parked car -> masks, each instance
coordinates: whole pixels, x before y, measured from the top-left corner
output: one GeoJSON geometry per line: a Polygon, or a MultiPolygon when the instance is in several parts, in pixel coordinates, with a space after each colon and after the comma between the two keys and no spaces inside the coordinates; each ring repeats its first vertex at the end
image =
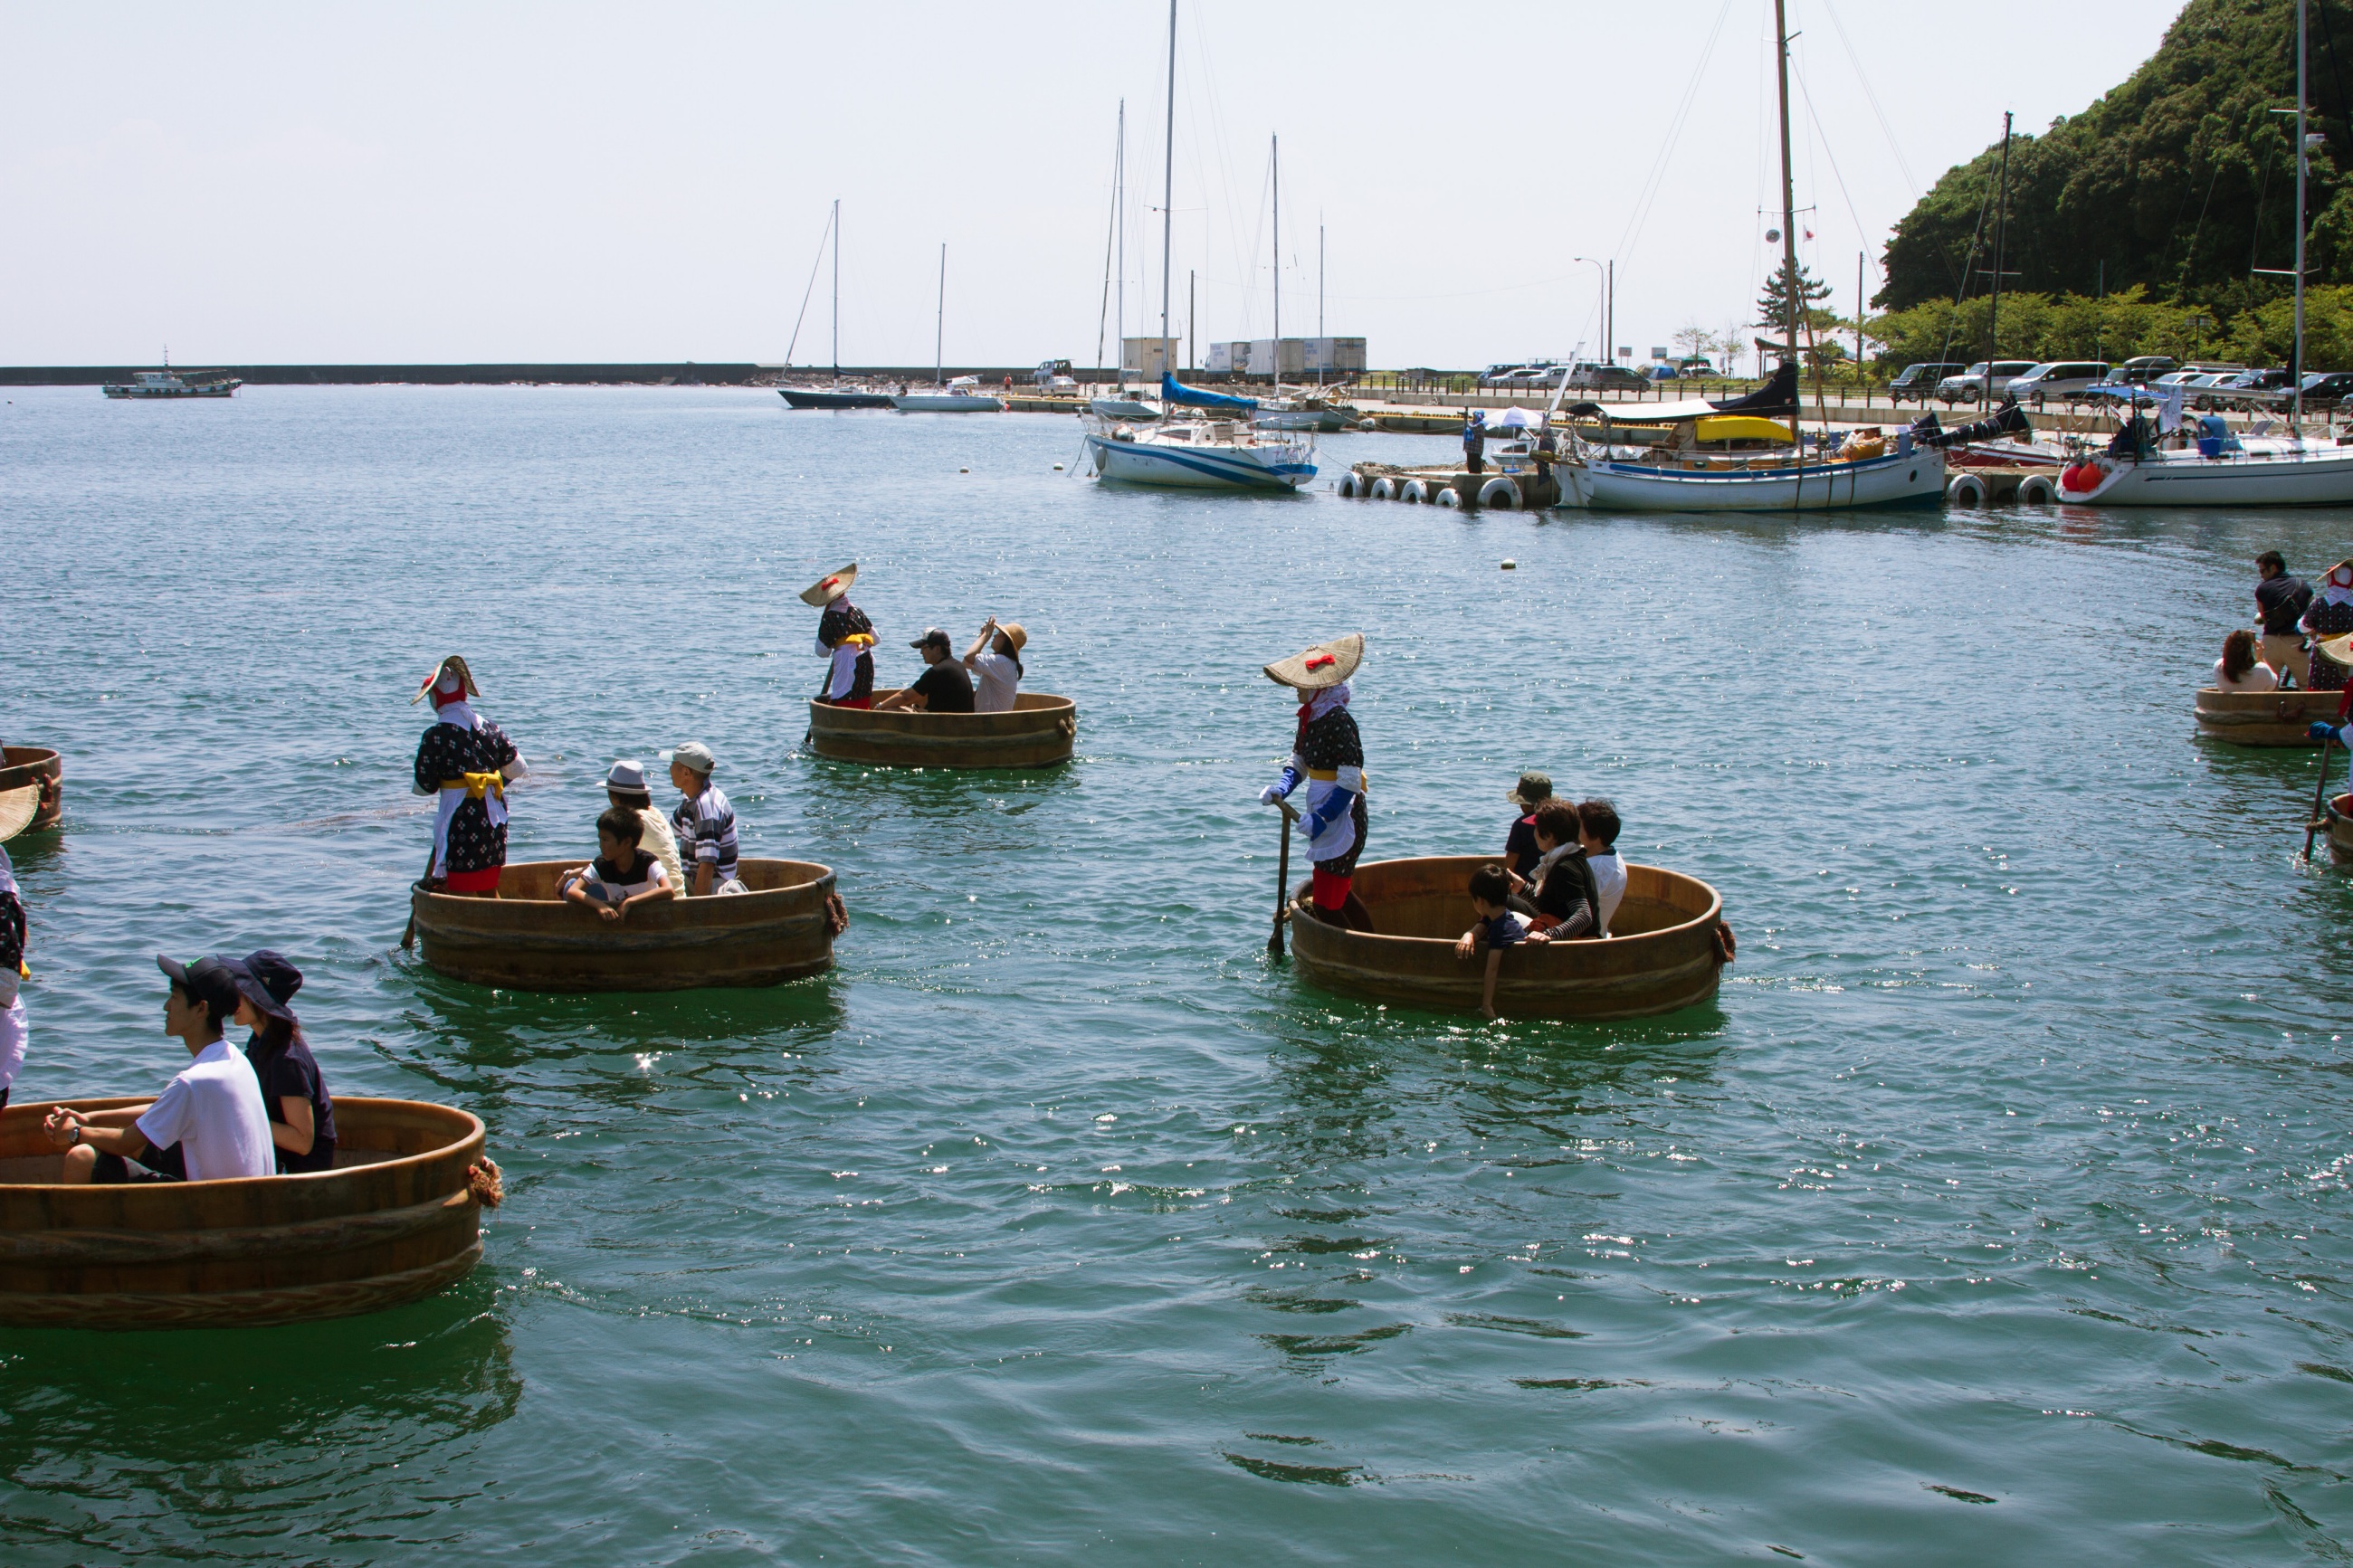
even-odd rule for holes
{"type": "Polygon", "coordinates": [[[1533,388],[1552,386],[1559,382],[1562,368],[1556,363],[1535,363],[1509,373],[1498,384],[1533,388]]]}
{"type": "Polygon", "coordinates": [[[2036,365],[2010,383],[2007,392],[2022,402],[2030,401],[2038,409],[2043,407],[2047,399],[2055,398],[2072,404],[2081,401],[2084,392],[2107,379],[2110,366],[2098,362],[2051,362],[2036,365]]]}
{"type": "Polygon", "coordinates": [[[2353,373],[2310,372],[2303,378],[2302,395],[2306,408],[2335,405],[2353,395],[2353,373]]]}
{"type": "Polygon", "coordinates": [[[1949,407],[1965,401],[1999,400],[2008,389],[2011,381],[2035,368],[2035,362],[2021,361],[1992,362],[1989,373],[1988,363],[1981,362],[1968,366],[1962,374],[1947,376],[1936,386],[1935,395],[1949,407]]]}
{"type": "Polygon", "coordinates": [[[1521,363],[1506,363],[1489,365],[1478,378],[1478,385],[1488,386],[1503,384],[1505,378],[1526,367],[1521,363]]]}
{"type": "Polygon", "coordinates": [[[2166,355],[2147,355],[2132,358],[2116,367],[2115,377],[2118,382],[2134,384],[2147,384],[2160,376],[2176,371],[2180,368],[2177,361],[2166,355]]]}
{"type": "Polygon", "coordinates": [[[1572,372],[1567,384],[1571,389],[1588,391],[1638,391],[1647,389],[1650,384],[1646,379],[1630,369],[1617,364],[1579,364],[1572,372]]]}
{"type": "Polygon", "coordinates": [[[1684,378],[1713,377],[1719,374],[1709,358],[1704,355],[1686,356],[1675,362],[1684,378]]]}
{"type": "Polygon", "coordinates": [[[1907,365],[1889,384],[1888,391],[1891,404],[1899,405],[1907,399],[1922,405],[1946,377],[1964,373],[1968,367],[1958,363],[1918,363],[1907,365]]]}
{"type": "Polygon", "coordinates": [[[1031,376],[1032,384],[1040,388],[1060,389],[1075,387],[1071,362],[1066,359],[1057,359],[1039,363],[1031,376]]]}
{"type": "Polygon", "coordinates": [[[2180,384],[2185,391],[2186,405],[2193,409],[2212,411],[2225,406],[2218,394],[2244,373],[2238,370],[2225,370],[2189,374],[2180,384]]]}
{"type": "Polygon", "coordinates": [[[2247,371],[2224,380],[2218,388],[2215,401],[2218,405],[2251,411],[2281,407],[2291,400],[2294,380],[2289,372],[2282,368],[2247,371]]]}

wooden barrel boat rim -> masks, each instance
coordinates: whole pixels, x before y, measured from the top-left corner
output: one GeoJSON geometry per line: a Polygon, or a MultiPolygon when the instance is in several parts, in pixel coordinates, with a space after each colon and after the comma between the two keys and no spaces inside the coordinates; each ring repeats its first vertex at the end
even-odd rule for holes
{"type": "Polygon", "coordinates": [[[101,1265],[139,1264],[197,1260],[215,1262],[338,1250],[405,1239],[454,1220],[475,1202],[470,1189],[462,1189],[406,1207],[281,1225],[165,1231],[81,1230],[63,1229],[0,1236],[0,1262],[101,1265]]]}
{"type": "MultiPolygon", "coordinates": [[[[1723,900],[1714,886],[1685,873],[1629,861],[1625,865],[1630,874],[1638,869],[1648,870],[1691,884],[1706,891],[1709,902],[1704,911],[1675,925],[1600,941],[1540,944],[1522,951],[1567,956],[1583,950],[1604,948],[1619,952],[1656,939],[1668,939],[1715,926],[1722,921],[1723,900]]],[[[1451,947],[1456,939],[1408,936],[1332,926],[1305,912],[1309,904],[1308,890],[1303,887],[1294,894],[1290,907],[1293,920],[1302,923],[1314,921],[1334,938],[1362,942],[1421,944],[1427,947],[1451,947]]],[[[1429,857],[1415,858],[1473,860],[1478,857],[1429,857]]],[[[1366,869],[1376,864],[1398,865],[1408,861],[1366,863],[1366,869]]]]}
{"type": "MultiPolygon", "coordinates": [[[[374,1177],[466,1153],[470,1165],[477,1162],[486,1142],[486,1125],[470,1111],[439,1103],[374,1097],[337,1097],[334,1104],[358,1113],[353,1121],[382,1108],[460,1119],[450,1138],[435,1148],[323,1171],[215,1180],[99,1186],[57,1183],[0,1183],[0,1193],[87,1193],[168,1195],[235,1192],[240,1189],[287,1190],[290,1184],[322,1184],[363,1174],[374,1177]]],[[[51,1110],[65,1104],[88,1112],[149,1103],[154,1097],[150,1095],[15,1103],[0,1110],[0,1121],[39,1121],[51,1110]]],[[[323,1221],[301,1221],[280,1227],[254,1227],[289,1233],[323,1221]]],[[[88,1234],[116,1236],[136,1233],[110,1229],[88,1234]]],[[[364,1211],[349,1218],[361,1219],[384,1211],[364,1211]]],[[[198,1233],[185,1230],[161,1234],[188,1237],[198,1233]]],[[[456,1196],[468,1197],[468,1191],[460,1185],[456,1196]]],[[[50,1231],[38,1234],[53,1236],[69,1233],[50,1231]]]]}
{"type": "MultiPolygon", "coordinates": [[[[837,718],[850,726],[869,719],[892,723],[901,721],[929,721],[951,727],[961,721],[999,720],[1010,717],[1058,715],[1068,718],[1076,712],[1075,699],[1050,693],[1023,691],[1017,694],[1015,708],[987,712],[936,712],[909,709],[882,710],[849,708],[812,699],[808,702],[813,714],[837,718]]],[[[871,696],[878,702],[904,689],[876,689],[871,696]]]]}
{"type": "MultiPolygon", "coordinates": [[[[504,910],[533,912],[576,910],[580,916],[618,934],[624,928],[618,925],[608,928],[593,910],[561,899],[518,898],[502,895],[496,899],[475,899],[414,886],[411,891],[421,911],[504,910]]],[[[716,915],[765,908],[771,901],[807,894],[835,882],[836,873],[831,867],[818,866],[822,875],[802,881],[736,894],[674,899],[670,902],[672,910],[716,915]]],[[[503,868],[507,873],[556,867],[559,871],[576,868],[586,862],[568,859],[517,862],[503,868]]],[[[744,857],[738,865],[819,865],[784,858],[744,857]]],[[[689,939],[694,928],[659,933],[664,939],[689,939]]],[[[819,918],[822,910],[777,917],[785,921],[819,918]]],[[[725,928],[716,928],[719,935],[733,934],[725,928]]],[[[762,921],[761,930],[774,922],[762,921]]]]}
{"type": "Polygon", "coordinates": [[[480,1262],[483,1247],[478,1237],[466,1249],[427,1265],[359,1279],[244,1290],[179,1293],[102,1292],[77,1293],[0,1293],[0,1321],[16,1326],[55,1325],[113,1329],[215,1325],[254,1325],[360,1314],[427,1296],[467,1276],[480,1262]]]}

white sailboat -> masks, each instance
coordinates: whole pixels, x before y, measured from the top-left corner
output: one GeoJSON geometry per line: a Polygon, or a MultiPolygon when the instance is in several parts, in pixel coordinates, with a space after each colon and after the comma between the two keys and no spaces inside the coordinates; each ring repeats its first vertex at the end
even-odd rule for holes
{"type": "MultiPolygon", "coordinates": [[[[1836,454],[1808,462],[1794,394],[1794,369],[1785,362],[1785,373],[1792,374],[1792,396],[1786,412],[1789,454],[1739,457],[1736,460],[1663,447],[1638,454],[1574,437],[1569,456],[1553,467],[1564,505],[1623,510],[1808,512],[1937,503],[1946,489],[1946,457],[1940,448],[1915,445],[1909,432],[1898,436],[1894,447],[1857,460],[1837,460],[1836,454]]],[[[1785,272],[1790,281],[1788,346],[1794,359],[1801,332],[1788,100],[1788,41],[1784,0],[1776,0],[1785,272]]]]}
{"type": "Polygon", "coordinates": [[[976,376],[967,375],[943,381],[944,290],[946,245],[943,243],[941,249],[938,319],[935,330],[935,377],[931,392],[900,394],[892,398],[892,406],[902,412],[1004,412],[1006,405],[998,396],[982,391],[976,376]]]}
{"type": "MultiPolygon", "coordinates": [[[[2307,164],[2312,143],[2307,138],[2307,0],[2297,0],[2296,151],[2296,232],[2293,274],[2295,288],[2295,392],[2287,437],[2242,438],[2219,425],[2193,446],[2160,447],[2149,441],[2147,423],[2131,413],[2149,398],[2145,389],[2125,386],[2099,388],[2125,399],[2126,424],[2108,449],[2062,469],[2058,498],[2066,503],[2098,505],[2253,506],[2353,504],[2353,448],[2302,435],[2307,164]]],[[[2275,276],[2280,269],[2257,268],[2275,276]]]]}
{"type": "MultiPolygon", "coordinates": [[[[1121,100],[1115,145],[1112,216],[1113,243],[1106,250],[1105,296],[1113,294],[1113,279],[1116,276],[1116,310],[1113,342],[1120,356],[1119,384],[1113,394],[1092,396],[1088,400],[1088,412],[1104,419],[1124,422],[1158,420],[1162,408],[1129,393],[1125,384],[1124,247],[1125,230],[1124,99],[1121,100]]],[[[1099,319],[1098,365],[1102,364],[1102,342],[1099,319]]]]}
{"type": "Polygon", "coordinates": [[[1173,247],[1173,133],[1176,15],[1176,0],[1170,0],[1166,127],[1164,141],[1164,242],[1161,400],[1168,417],[1156,428],[1145,429],[1099,416],[1088,416],[1085,442],[1097,476],[1103,480],[1155,487],[1239,491],[1294,491],[1315,476],[1313,437],[1282,432],[1258,432],[1247,421],[1259,408],[1256,401],[1179,385],[1167,367],[1173,247]],[[1195,417],[1176,418],[1179,407],[1195,411],[1195,417]]]}

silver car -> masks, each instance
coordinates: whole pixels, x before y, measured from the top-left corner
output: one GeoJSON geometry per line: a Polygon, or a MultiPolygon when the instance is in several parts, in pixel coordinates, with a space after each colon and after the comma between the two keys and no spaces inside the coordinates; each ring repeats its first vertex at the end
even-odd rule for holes
{"type": "Polygon", "coordinates": [[[1984,361],[1974,363],[1962,374],[1946,378],[1938,384],[1935,395],[1949,407],[1965,401],[1997,400],[2007,391],[2011,381],[2036,368],[2036,362],[2025,361],[1993,362],[1990,367],[1991,390],[1988,390],[1989,366],[1984,361]]]}
{"type": "Polygon", "coordinates": [[[2023,402],[2031,401],[2037,409],[2043,407],[2046,400],[2054,398],[2071,404],[2081,401],[2084,394],[2092,386],[2107,380],[2110,366],[2099,362],[2052,362],[2035,365],[2009,383],[2007,393],[2023,402]]]}

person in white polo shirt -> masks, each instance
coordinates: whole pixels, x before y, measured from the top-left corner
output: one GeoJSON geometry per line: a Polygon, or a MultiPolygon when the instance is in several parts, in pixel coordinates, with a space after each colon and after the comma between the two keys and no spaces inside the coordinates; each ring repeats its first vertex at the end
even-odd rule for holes
{"type": "Polygon", "coordinates": [[[258,1079],[249,1060],[223,1039],[223,1025],[235,1014],[239,998],[233,970],[216,956],[187,966],[160,956],[156,962],[172,982],[165,1004],[165,1032],[180,1039],[195,1059],[150,1105],[132,1110],[88,1114],[65,1106],[51,1111],[44,1124],[51,1144],[64,1152],[63,1184],[182,1180],[205,1181],[272,1175],[276,1170],[270,1127],[258,1079]]]}

